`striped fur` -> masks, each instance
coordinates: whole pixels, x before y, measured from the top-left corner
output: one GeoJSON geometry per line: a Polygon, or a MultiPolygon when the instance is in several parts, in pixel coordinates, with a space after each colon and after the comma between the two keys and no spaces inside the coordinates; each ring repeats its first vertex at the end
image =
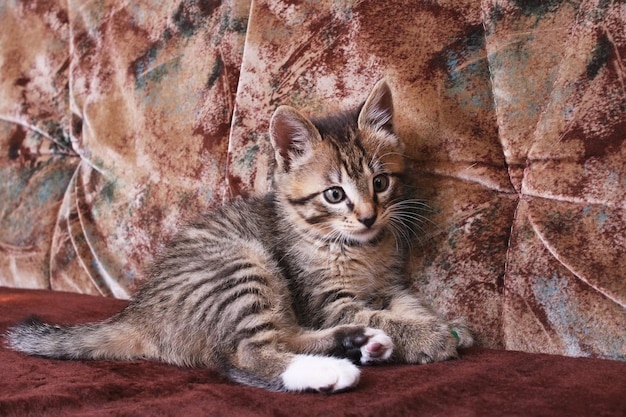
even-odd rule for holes
{"type": "Polygon", "coordinates": [[[202,366],[218,368],[235,381],[272,390],[333,392],[351,388],[358,384],[359,372],[353,363],[367,364],[391,360],[404,363],[423,363],[455,357],[457,345],[471,345],[471,337],[463,325],[454,324],[458,341],[451,331],[451,326],[422,304],[402,283],[412,226],[419,220],[420,201],[407,199],[403,183],[404,174],[403,145],[393,132],[391,92],[384,80],[378,83],[363,106],[357,110],[311,121],[289,106],[277,109],[271,123],[271,137],[276,153],[275,191],[265,196],[236,199],[184,228],[166,247],[148,271],[149,278],[126,309],[102,323],[66,327],[51,325],[32,319],[10,329],[5,336],[13,348],[29,354],[68,359],[155,359],[182,366],[202,366]]]}

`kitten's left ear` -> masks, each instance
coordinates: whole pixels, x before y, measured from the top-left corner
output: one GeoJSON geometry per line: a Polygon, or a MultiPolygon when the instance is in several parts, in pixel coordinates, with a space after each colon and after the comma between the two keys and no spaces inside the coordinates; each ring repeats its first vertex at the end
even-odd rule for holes
{"type": "Polygon", "coordinates": [[[362,108],[358,118],[358,127],[361,129],[367,126],[382,130],[392,134],[394,134],[392,121],[393,117],[393,104],[391,91],[385,79],[382,79],[375,85],[362,108]]]}
{"type": "Polygon", "coordinates": [[[279,169],[285,172],[289,171],[294,161],[310,154],[313,142],[321,141],[320,134],[316,127],[304,116],[294,108],[287,106],[280,106],[275,111],[270,122],[270,138],[275,151],[275,156],[279,169]]]}

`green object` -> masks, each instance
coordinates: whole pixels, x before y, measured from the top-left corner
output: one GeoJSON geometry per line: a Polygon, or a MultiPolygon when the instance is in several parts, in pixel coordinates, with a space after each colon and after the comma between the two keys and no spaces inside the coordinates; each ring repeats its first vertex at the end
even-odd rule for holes
{"type": "Polygon", "coordinates": [[[460,338],[457,332],[455,331],[457,330],[451,329],[451,332],[453,336],[454,336],[457,341],[457,345],[460,341],[460,338]]]}

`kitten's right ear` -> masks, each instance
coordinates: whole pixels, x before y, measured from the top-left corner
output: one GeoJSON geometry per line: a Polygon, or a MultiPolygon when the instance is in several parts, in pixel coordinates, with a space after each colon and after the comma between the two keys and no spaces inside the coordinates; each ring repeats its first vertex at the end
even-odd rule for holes
{"type": "Polygon", "coordinates": [[[393,120],[393,102],[391,90],[385,79],[382,79],[377,82],[366,100],[358,117],[358,125],[361,129],[368,126],[385,131],[394,135],[393,120]]]}
{"type": "Polygon", "coordinates": [[[289,106],[279,106],[273,114],[270,124],[270,138],[275,151],[275,155],[279,170],[288,172],[294,160],[310,154],[312,143],[321,140],[320,134],[316,127],[304,116],[295,109],[289,106]]]}

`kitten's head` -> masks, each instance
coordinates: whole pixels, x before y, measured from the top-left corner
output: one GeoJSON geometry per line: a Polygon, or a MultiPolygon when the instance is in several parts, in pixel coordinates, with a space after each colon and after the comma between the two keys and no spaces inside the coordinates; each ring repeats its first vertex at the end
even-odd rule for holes
{"type": "Polygon", "coordinates": [[[270,133],[277,163],[275,176],[276,194],[288,219],[310,235],[323,239],[347,242],[367,243],[375,240],[386,229],[393,227],[395,210],[404,196],[401,178],[404,173],[403,144],[394,133],[392,94],[386,82],[382,79],[376,85],[363,105],[359,109],[311,121],[291,107],[283,106],[277,109],[271,121],[270,133]]]}

